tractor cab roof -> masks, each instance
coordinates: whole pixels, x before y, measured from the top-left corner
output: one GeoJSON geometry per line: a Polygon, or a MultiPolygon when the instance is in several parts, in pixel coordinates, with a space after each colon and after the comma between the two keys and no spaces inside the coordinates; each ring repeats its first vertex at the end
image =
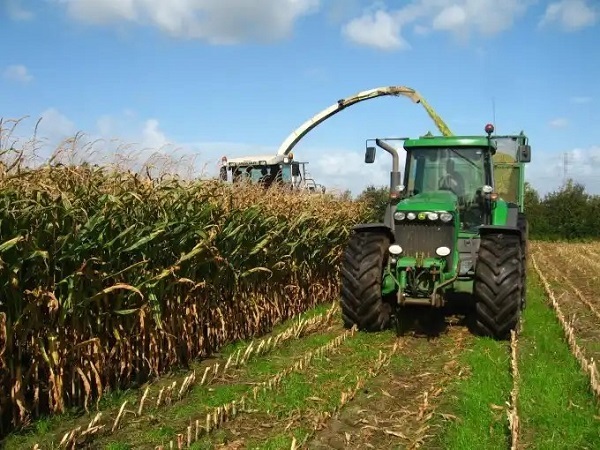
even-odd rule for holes
{"type": "Polygon", "coordinates": [[[490,146],[493,154],[497,149],[497,144],[486,136],[436,136],[429,134],[418,138],[408,139],[404,141],[404,149],[428,147],[486,147],[490,146]]]}

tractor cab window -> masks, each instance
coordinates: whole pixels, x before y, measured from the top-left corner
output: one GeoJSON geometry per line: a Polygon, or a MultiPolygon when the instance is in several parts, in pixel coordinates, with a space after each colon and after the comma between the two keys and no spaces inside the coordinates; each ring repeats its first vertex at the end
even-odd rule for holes
{"type": "Polygon", "coordinates": [[[257,182],[269,177],[270,175],[270,168],[267,166],[260,166],[258,167],[254,167],[250,170],[252,183],[253,182],[257,182]]]}
{"type": "Polygon", "coordinates": [[[463,229],[470,229],[481,224],[482,214],[477,201],[477,193],[486,183],[486,175],[484,159],[485,148],[420,148],[408,150],[408,164],[405,183],[407,187],[408,195],[416,195],[420,193],[446,190],[456,194],[459,205],[459,212],[463,229]]]}
{"type": "Polygon", "coordinates": [[[476,191],[485,185],[484,152],[482,148],[420,148],[408,150],[408,161],[406,186],[409,195],[415,195],[420,193],[447,190],[456,194],[461,203],[473,201],[476,196],[476,191]]]}

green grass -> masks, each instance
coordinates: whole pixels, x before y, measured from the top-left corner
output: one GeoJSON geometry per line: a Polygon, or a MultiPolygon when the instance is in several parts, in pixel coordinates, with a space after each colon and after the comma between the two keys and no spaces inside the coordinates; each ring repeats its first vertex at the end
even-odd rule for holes
{"type": "MultiPolygon", "coordinates": [[[[368,368],[373,366],[377,353],[372,350],[394,342],[393,333],[385,332],[376,334],[360,333],[343,344],[335,354],[325,357],[315,359],[311,367],[303,372],[291,374],[283,380],[279,388],[258,397],[256,401],[252,401],[251,408],[259,411],[250,415],[244,415],[237,418],[236,422],[254,423],[255,432],[244,437],[248,448],[266,450],[290,447],[294,435],[299,443],[310,434],[310,422],[305,421],[319,412],[331,411],[339,403],[341,392],[353,387],[356,383],[356,375],[366,375],[368,368]],[[274,426],[255,435],[260,423],[270,423],[274,426]],[[291,420],[296,420],[287,433],[282,431],[291,420]],[[315,396],[322,400],[314,400],[315,396]]],[[[200,440],[198,448],[210,448],[209,443],[216,443],[213,437],[209,436],[200,440]]],[[[396,358],[403,360],[405,368],[410,366],[410,360],[396,354],[396,358]]]]}
{"type": "MultiPolygon", "coordinates": [[[[178,432],[182,432],[189,423],[189,418],[199,419],[203,424],[206,413],[209,409],[240,398],[244,393],[251,393],[252,387],[250,383],[266,380],[299,358],[304,352],[315,349],[326,343],[339,334],[339,330],[311,335],[299,340],[293,340],[287,342],[270,354],[250,361],[247,365],[239,370],[235,380],[224,384],[214,384],[206,386],[195,386],[185,398],[168,408],[157,409],[149,408],[145,415],[155,417],[152,424],[146,419],[139,423],[120,430],[110,436],[110,440],[119,440],[138,444],[163,443],[167,444],[171,439],[175,439],[178,432]]],[[[281,389],[293,389],[284,380],[281,389]]],[[[101,437],[98,442],[104,442],[101,437]]],[[[216,439],[212,436],[209,441],[216,439]]],[[[201,444],[208,445],[208,441],[201,444]]]]}
{"type": "Polygon", "coordinates": [[[508,432],[506,416],[504,412],[505,401],[509,398],[512,382],[509,370],[509,356],[507,344],[499,342],[486,338],[479,338],[474,341],[473,346],[459,357],[459,362],[469,368],[470,375],[457,381],[452,387],[442,409],[448,410],[458,419],[447,423],[437,443],[443,449],[469,450],[506,449],[508,441],[508,432]]]}
{"type": "MultiPolygon", "coordinates": [[[[555,314],[549,305],[536,274],[529,271],[528,305],[523,314],[522,328],[518,343],[518,364],[520,375],[518,410],[520,421],[520,440],[524,447],[535,449],[571,449],[600,448],[600,413],[589,389],[589,381],[570,352],[555,314]]],[[[477,338],[473,348],[464,354],[461,359],[470,369],[470,376],[456,382],[445,407],[458,419],[447,424],[440,439],[440,447],[447,449],[506,449],[510,437],[505,409],[512,387],[509,346],[506,342],[498,342],[485,338],[477,338]]]]}
{"type": "Polygon", "coordinates": [[[542,449],[571,449],[600,448],[600,410],[589,389],[589,380],[568,348],[562,329],[552,309],[545,301],[545,296],[536,274],[531,274],[528,307],[525,312],[519,344],[519,367],[521,379],[518,407],[522,435],[521,440],[531,448],[542,449]]]}

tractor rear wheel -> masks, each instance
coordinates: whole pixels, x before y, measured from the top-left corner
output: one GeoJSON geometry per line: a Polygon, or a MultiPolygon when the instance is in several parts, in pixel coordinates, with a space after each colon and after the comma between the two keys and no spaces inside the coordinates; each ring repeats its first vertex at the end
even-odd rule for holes
{"type": "Polygon", "coordinates": [[[384,269],[387,263],[388,250],[391,240],[386,234],[379,232],[358,232],[351,237],[344,252],[341,270],[341,307],[344,326],[350,328],[355,325],[361,330],[368,331],[380,331],[390,326],[392,311],[392,305],[383,298],[381,288],[384,269]]]}
{"type": "Polygon", "coordinates": [[[475,312],[476,326],[480,334],[501,340],[510,339],[510,331],[516,329],[520,317],[523,292],[523,276],[524,271],[520,238],[518,235],[499,234],[481,236],[478,259],[476,266],[474,284],[474,293],[476,304],[475,312]]]}

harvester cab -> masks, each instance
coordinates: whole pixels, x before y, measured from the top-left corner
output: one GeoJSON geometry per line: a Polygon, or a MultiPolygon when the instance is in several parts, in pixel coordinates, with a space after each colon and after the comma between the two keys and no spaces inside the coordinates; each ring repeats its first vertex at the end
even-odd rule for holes
{"type": "MultiPolygon", "coordinates": [[[[489,124],[485,127],[486,136],[434,136],[430,134],[414,139],[402,138],[406,156],[403,179],[399,171],[399,152],[385,140],[376,139],[375,144],[392,155],[393,160],[390,181],[390,200],[384,223],[364,224],[356,226],[344,254],[342,276],[342,313],[345,326],[374,331],[387,327],[392,319],[401,320],[408,306],[440,308],[446,304],[449,293],[471,294],[475,302],[475,321],[481,334],[500,339],[508,338],[516,326],[525,303],[525,295],[528,225],[524,210],[524,164],[531,162],[531,150],[525,135],[507,136],[491,136],[495,128],[489,124]],[[373,284],[371,276],[379,281],[373,284]]],[[[365,163],[375,161],[376,147],[367,144],[365,163]]]]}
{"type": "Polygon", "coordinates": [[[307,174],[306,167],[307,162],[294,160],[294,155],[291,153],[287,155],[260,155],[245,157],[228,159],[225,157],[222,158],[220,170],[220,179],[224,181],[230,181],[235,184],[245,182],[256,183],[260,183],[266,188],[275,185],[287,186],[292,190],[304,190],[312,192],[324,192],[325,190],[323,186],[316,184],[314,180],[307,174]]]}

